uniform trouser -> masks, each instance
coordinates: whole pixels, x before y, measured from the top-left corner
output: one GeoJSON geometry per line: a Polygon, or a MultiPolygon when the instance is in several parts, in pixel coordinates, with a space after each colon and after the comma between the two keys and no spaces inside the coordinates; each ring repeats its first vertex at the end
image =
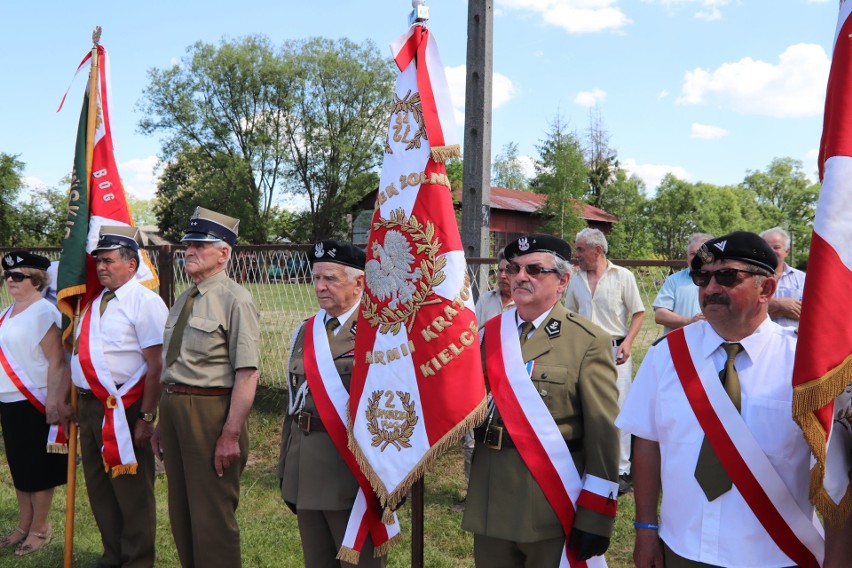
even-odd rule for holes
{"type": "MultiPolygon", "coordinates": [[[[149,444],[142,448],[133,446],[138,466],[136,475],[127,474],[113,477],[105,469],[101,452],[104,409],[103,402],[91,395],[78,397],[78,414],[81,454],[88,495],[94,517],[100,531],[104,552],[100,560],[102,564],[120,566],[127,568],[151,568],[154,564],[155,553],[156,507],[154,492],[155,467],[153,453],[149,444]]],[[[131,436],[141,407],[141,399],[125,410],[131,436]]]]}
{"type": "Polygon", "coordinates": [[[342,543],[351,510],[332,511],[308,510],[299,509],[297,513],[298,522],[303,551],[305,568],[383,568],[386,564],[386,555],[378,558],[373,557],[374,546],[369,535],[359,556],[359,563],[355,565],[336,559],[342,543]]]}
{"type": "MultiPolygon", "coordinates": [[[[618,406],[621,408],[629,392],[632,382],[632,354],[622,365],[616,365],[617,374],[618,406]]],[[[619,429],[620,452],[619,453],[619,475],[631,474],[631,433],[619,429]]]]}
{"type": "Polygon", "coordinates": [[[476,568],[558,568],[565,543],[565,538],[561,537],[528,543],[522,543],[490,537],[474,533],[474,559],[476,568]]]}
{"type": "MultiPolygon", "coordinates": [[[[723,568],[721,567],[687,559],[678,555],[674,552],[662,541],[663,547],[665,568],[723,568]]],[[[796,568],[794,565],[788,568],[796,568]]]]}
{"type": "Polygon", "coordinates": [[[472,460],[475,446],[474,431],[469,429],[464,435],[463,442],[464,468],[465,482],[469,484],[472,460]]]}
{"type": "Polygon", "coordinates": [[[248,434],[245,424],[240,437],[241,461],[225,469],[223,477],[218,477],[214,468],[214,458],[216,443],[221,434],[230,406],[230,396],[206,396],[163,393],[160,403],[160,433],[168,484],[168,507],[172,531],[182,568],[237,568],[241,567],[240,533],[236,518],[236,510],[239,503],[240,477],[248,457],[248,434]]]}

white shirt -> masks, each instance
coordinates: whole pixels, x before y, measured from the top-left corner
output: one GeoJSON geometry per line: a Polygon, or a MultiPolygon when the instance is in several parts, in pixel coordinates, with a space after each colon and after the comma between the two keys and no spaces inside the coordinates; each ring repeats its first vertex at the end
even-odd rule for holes
{"type": "Polygon", "coordinates": [[[590,288],[586,271],[582,270],[572,276],[565,292],[565,304],[568,309],[577,312],[602,328],[617,340],[627,336],[631,315],[645,311],[633,273],[626,268],[618,266],[607,260],[607,267],[598,281],[593,296],[590,288]]]}
{"type": "MultiPolygon", "coordinates": [[[[778,279],[778,283],[774,297],[777,298],[794,298],[801,301],[803,297],[803,291],[805,283],[805,273],[788,265],[785,262],[783,272],[778,279]]],[[[795,319],[779,316],[773,320],[780,325],[787,327],[799,328],[799,321],[795,319]]]]}
{"type": "MultiPolygon", "coordinates": [[[[161,298],[155,293],[145,287],[133,278],[115,291],[116,297],[107,303],[104,313],[100,320],[100,335],[106,364],[117,385],[121,385],[134,376],[139,369],[146,363],[143,355],[142,350],[149,347],[163,344],[163,336],[168,309],[161,298]]],[[[87,380],[79,373],[80,365],[72,365],[72,380],[79,388],[90,389],[87,380]]],[[[89,309],[99,309],[99,301],[97,297],[89,309]]]]}
{"type": "MultiPolygon", "coordinates": [[[[12,318],[8,312],[0,328],[0,337],[5,352],[16,361],[35,385],[46,392],[48,375],[48,362],[40,343],[52,325],[61,326],[61,314],[51,303],[44,299],[40,299],[12,318]]],[[[10,403],[25,400],[25,396],[16,387],[1,364],[0,367],[0,402],[10,403]]]]}
{"type": "MultiPolygon", "coordinates": [[[[710,503],[693,476],[704,434],[690,406],[673,366],[667,341],[662,341],[648,351],[616,422],[618,427],[644,439],[658,442],[660,446],[662,490],[660,536],[673,551],[685,558],[717,566],[763,568],[790,566],[794,564],[773,542],[735,487],[710,503]]],[[[741,410],[743,419],[801,509],[809,518],[814,514],[808,498],[810,452],[801,431],[792,418],[792,372],[796,341],[795,333],[776,324],[767,317],[754,333],[740,341],[744,348],[735,361],[742,391],[741,410]]],[[[687,326],[696,330],[698,339],[688,345],[697,368],[709,358],[717,370],[723,369],[726,357],[721,345],[725,342],[705,320],[687,326]]]]}
{"type": "Polygon", "coordinates": [[[514,307],[515,307],[514,301],[510,299],[509,303],[504,306],[501,292],[499,288],[490,290],[481,295],[475,306],[475,313],[478,327],[481,329],[488,320],[514,307]]]}

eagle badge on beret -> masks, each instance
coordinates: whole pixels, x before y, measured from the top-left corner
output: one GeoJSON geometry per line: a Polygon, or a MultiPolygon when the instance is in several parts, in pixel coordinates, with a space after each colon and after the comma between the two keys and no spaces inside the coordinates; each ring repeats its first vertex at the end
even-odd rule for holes
{"type": "Polygon", "coordinates": [[[703,264],[710,264],[714,262],[714,255],[704,243],[698,250],[696,254],[700,259],[703,264]]]}
{"type": "Polygon", "coordinates": [[[519,250],[524,251],[528,250],[530,245],[527,238],[525,237],[521,237],[518,242],[518,246],[519,250]]]}
{"type": "Polygon", "coordinates": [[[316,258],[320,258],[324,256],[324,249],[322,241],[315,244],[315,256],[316,258]]]}

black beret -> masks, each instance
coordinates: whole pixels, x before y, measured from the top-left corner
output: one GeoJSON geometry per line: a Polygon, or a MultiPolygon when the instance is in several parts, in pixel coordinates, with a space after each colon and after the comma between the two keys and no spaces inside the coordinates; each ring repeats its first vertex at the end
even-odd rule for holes
{"type": "Polygon", "coordinates": [[[312,265],[317,262],[330,262],[352,267],[361,270],[365,270],[366,256],[365,251],[351,244],[334,240],[325,240],[315,243],[314,247],[309,254],[309,260],[312,265]]]}
{"type": "Polygon", "coordinates": [[[703,265],[725,260],[737,260],[767,270],[774,274],[778,263],[777,257],[772,249],[763,238],[754,233],[745,231],[737,231],[706,241],[699,249],[692,261],[691,268],[698,271],[703,265]]]}
{"type": "Polygon", "coordinates": [[[46,271],[50,266],[50,258],[20,250],[10,252],[3,256],[2,261],[2,266],[4,270],[16,268],[32,268],[46,271]]]}
{"type": "Polygon", "coordinates": [[[551,253],[564,260],[570,261],[571,257],[571,246],[565,241],[555,236],[543,234],[530,234],[522,237],[508,244],[504,249],[504,253],[507,260],[511,260],[517,257],[536,252],[546,252],[551,253]]]}

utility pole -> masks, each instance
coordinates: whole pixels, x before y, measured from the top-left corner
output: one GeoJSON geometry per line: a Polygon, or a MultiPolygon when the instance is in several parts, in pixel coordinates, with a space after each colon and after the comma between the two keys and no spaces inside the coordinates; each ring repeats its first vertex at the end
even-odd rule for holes
{"type": "MultiPolygon", "coordinates": [[[[490,256],[490,229],[491,133],[492,103],[493,46],[493,0],[468,0],[468,42],[466,66],[466,88],[463,160],[462,221],[461,237],[465,256],[469,258],[475,257],[490,256]]],[[[472,286],[476,296],[481,287],[487,287],[488,266],[481,265],[479,280],[480,286],[472,286]]]]}

